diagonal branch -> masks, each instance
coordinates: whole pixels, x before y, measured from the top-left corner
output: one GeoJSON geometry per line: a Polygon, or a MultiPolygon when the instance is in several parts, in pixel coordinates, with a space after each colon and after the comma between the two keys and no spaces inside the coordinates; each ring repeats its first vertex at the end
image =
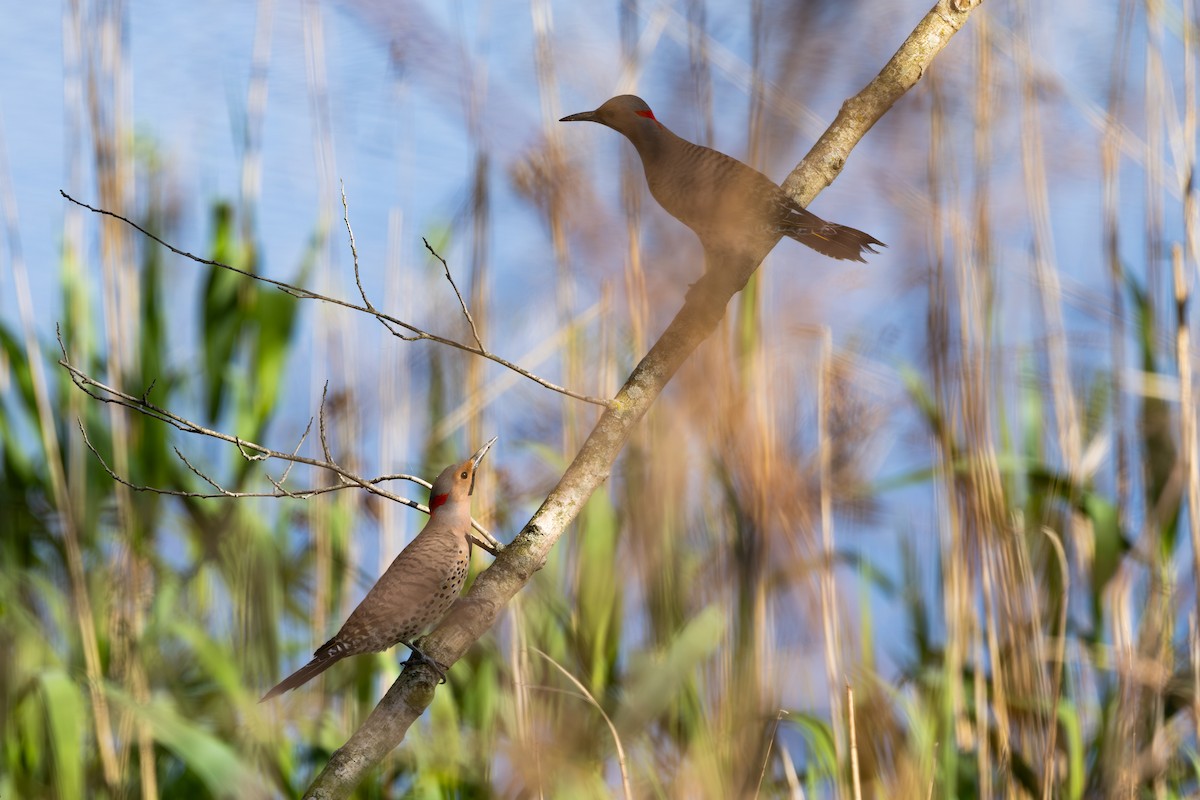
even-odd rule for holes
{"type": "Polygon", "coordinates": [[[573,391],[547,380],[520,366],[489,351],[481,345],[474,346],[428,332],[374,308],[363,294],[364,306],[312,291],[210,259],[204,258],[175,247],[126,217],[105,209],[93,207],[76,199],[60,189],[60,195],[66,200],[91,212],[116,219],[132,227],[148,238],[180,256],[199,264],[220,268],[275,287],[298,299],[316,300],[363,313],[375,317],[395,336],[406,341],[428,340],[488,359],[550,390],[593,405],[608,406],[610,401],[573,391]],[[410,332],[405,335],[401,330],[410,332]]]}
{"type": "Polygon", "coordinates": [[[916,84],[936,57],[951,39],[966,23],[971,11],[981,4],[983,0],[939,0],[912,31],[898,50],[876,76],[857,94],[843,103],[836,118],[782,184],[782,188],[804,207],[839,175],[850,153],[862,138],[904,94],[916,84]]]}
{"type": "MultiPolygon", "coordinates": [[[[681,310],[633,372],[603,414],[555,488],[512,543],[476,581],[443,622],[422,641],[427,655],[443,664],[452,664],[495,623],[509,601],[545,563],[550,551],[593,493],[606,480],[631,431],[685,360],[716,327],[728,302],[754,272],[758,263],[711,263],[704,277],[692,288],[681,310]]],[[[858,140],[915,83],[981,0],[939,0],[876,78],[845,105],[834,123],[788,180],[790,191],[809,200],[834,177],[858,140]]],[[[348,796],[361,779],[402,741],[408,729],[430,703],[438,680],[432,668],[406,668],[362,725],[334,755],[304,797],[325,800],[348,796]]]]}

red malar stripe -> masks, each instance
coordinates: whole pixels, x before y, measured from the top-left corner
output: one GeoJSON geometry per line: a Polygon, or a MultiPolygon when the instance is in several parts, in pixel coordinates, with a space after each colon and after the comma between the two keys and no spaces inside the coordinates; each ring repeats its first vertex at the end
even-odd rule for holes
{"type": "Polygon", "coordinates": [[[446,494],[442,494],[431,497],[429,507],[431,513],[438,508],[443,505],[448,501],[449,494],[447,492],[446,494]]]}

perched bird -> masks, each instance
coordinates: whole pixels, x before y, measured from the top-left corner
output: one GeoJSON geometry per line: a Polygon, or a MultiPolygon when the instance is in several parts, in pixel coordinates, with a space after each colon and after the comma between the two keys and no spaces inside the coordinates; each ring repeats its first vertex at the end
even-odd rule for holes
{"type": "Polygon", "coordinates": [[[464,462],[445,468],[433,484],[429,501],[430,519],[418,535],[402,550],[352,613],[336,635],[315,651],[314,656],[308,663],[267,692],[259,702],[263,702],[305,683],[345,657],[364,653],[379,652],[402,643],[420,659],[429,664],[445,679],[444,668],[411,644],[414,638],[441,620],[457,599],[467,574],[471,550],[471,498],[479,463],[495,441],[494,437],[464,462]]]}
{"type": "Polygon", "coordinates": [[[641,158],[651,194],[664,209],[696,233],[710,258],[750,258],[756,266],[783,236],[788,236],[828,257],[865,262],[864,253],[878,253],[872,246],[884,244],[863,231],[824,221],[792,200],[780,187],[763,174],[741,162],[715,150],[688,142],[666,129],[643,100],[630,94],[612,98],[595,110],[569,115],[559,121],[592,121],[609,127],[629,138],[641,158]]]}

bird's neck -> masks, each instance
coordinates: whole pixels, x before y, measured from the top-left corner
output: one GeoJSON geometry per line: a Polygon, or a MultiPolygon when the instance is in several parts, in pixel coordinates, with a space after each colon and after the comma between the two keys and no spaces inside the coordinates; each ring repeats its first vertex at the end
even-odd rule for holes
{"type": "Polygon", "coordinates": [[[470,525],[470,502],[460,502],[450,501],[438,507],[431,516],[431,523],[435,523],[440,527],[447,527],[458,528],[470,525]]]}
{"type": "Polygon", "coordinates": [[[625,134],[635,147],[643,160],[657,158],[662,150],[667,147],[671,139],[677,138],[670,130],[655,120],[638,126],[625,134]]]}

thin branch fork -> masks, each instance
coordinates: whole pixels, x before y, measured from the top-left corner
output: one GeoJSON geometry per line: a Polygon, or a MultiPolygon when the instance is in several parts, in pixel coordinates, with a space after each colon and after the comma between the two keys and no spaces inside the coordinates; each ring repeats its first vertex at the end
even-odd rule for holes
{"type": "MultiPolygon", "coordinates": [[[[345,308],[375,317],[395,336],[406,341],[427,340],[488,359],[550,390],[583,402],[604,407],[609,406],[610,400],[573,391],[552,382],[484,348],[476,332],[477,345],[473,346],[426,331],[378,310],[367,299],[357,273],[357,257],[355,253],[356,279],[364,301],[362,305],[326,295],[193,254],[172,245],[121,214],[88,205],[60,189],[60,195],[69,202],[94,213],[119,220],[175,254],[199,264],[220,268],[253,280],[270,285],[298,299],[316,300],[345,308]]],[[[455,292],[466,313],[466,307],[455,286],[455,292]]],[[[467,318],[474,332],[474,322],[467,311],[467,318]]]]}
{"type": "MultiPolygon", "coordinates": [[[[266,476],[275,488],[270,492],[238,492],[226,489],[210,476],[197,468],[175,447],[175,452],[188,469],[215,489],[212,493],[164,489],[137,484],[118,474],[110,467],[90,440],[81,421],[78,425],[85,443],[111,478],[133,490],[172,496],[202,499],[263,497],[305,499],[316,495],[357,487],[383,498],[428,514],[428,506],[382,489],[380,484],[395,480],[408,480],[429,489],[432,484],[415,476],[404,474],[395,474],[366,478],[339,465],[332,457],[324,436],[324,395],[321,410],[321,436],[325,460],[301,456],[298,452],[311,427],[311,421],[292,452],[276,450],[243,438],[208,428],[159,406],[149,400],[150,387],[140,398],[110,386],[86,374],[69,361],[60,333],[59,342],[63,354],[58,363],[67,370],[76,386],[95,400],[122,406],[172,426],[183,432],[209,437],[235,445],[246,461],[263,461],[274,459],[290,463],[279,480],[266,476]],[[338,482],[330,486],[296,490],[283,487],[293,464],[299,464],[329,471],[337,476],[338,482]]],[[[475,542],[495,556],[503,550],[503,545],[483,526],[473,519],[471,524],[480,537],[475,542]]]]}
{"type": "Polygon", "coordinates": [[[422,237],[422,242],[432,256],[442,263],[446,279],[450,284],[459,302],[461,310],[471,329],[473,336],[480,350],[484,349],[475,321],[464,300],[462,295],[452,277],[448,264],[445,259],[432,248],[426,238],[422,237]]]}
{"type": "MultiPolygon", "coordinates": [[[[200,499],[284,498],[306,500],[314,496],[356,487],[356,484],[340,481],[334,485],[297,489],[288,489],[283,486],[287,477],[276,480],[267,474],[267,480],[276,488],[272,491],[244,491],[227,489],[209,475],[194,465],[177,447],[173,448],[176,455],[189,470],[215,490],[211,492],[177,490],[138,484],[120,475],[109,465],[90,438],[82,421],[77,420],[77,426],[83,438],[84,443],[111,479],[133,490],[167,496],[200,499]]],[[[406,480],[419,484],[426,482],[413,475],[397,473],[365,479],[366,483],[373,485],[398,480],[406,480]]],[[[397,498],[397,502],[427,513],[428,509],[420,503],[404,498],[397,498]]],[[[252,460],[261,460],[256,454],[252,460]]]]}

